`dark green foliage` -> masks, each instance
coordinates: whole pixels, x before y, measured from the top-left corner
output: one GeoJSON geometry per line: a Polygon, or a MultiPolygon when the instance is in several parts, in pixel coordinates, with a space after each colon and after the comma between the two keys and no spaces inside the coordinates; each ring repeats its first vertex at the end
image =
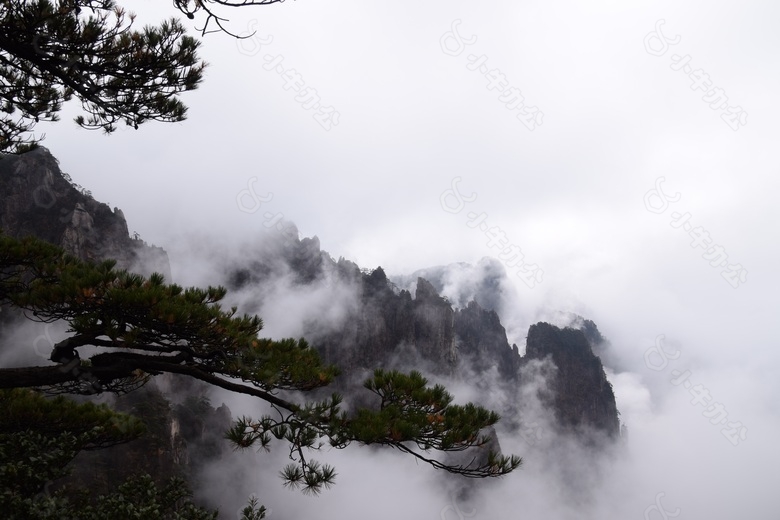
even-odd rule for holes
{"type": "Polygon", "coordinates": [[[223,310],[219,303],[226,293],[223,287],[191,288],[165,284],[162,276],[156,274],[148,278],[113,269],[114,262],[91,264],[66,255],[58,248],[33,239],[18,240],[0,235],[0,303],[8,303],[29,311],[31,320],[46,322],[64,320],[70,322],[72,336],[55,345],[51,359],[63,362],[78,359],[76,348],[91,345],[109,350],[80,363],[79,372],[45,369],[33,374],[4,370],[7,379],[0,383],[3,387],[56,385],[63,391],[91,393],[96,383],[104,390],[122,391],[133,388],[145,380],[141,370],[151,374],[162,372],[180,373],[234,390],[281,402],[266,392],[272,389],[311,389],[326,385],[336,373],[335,369],[321,364],[317,355],[303,339],[274,341],[257,337],[263,322],[256,316],[236,316],[236,309],[223,310]],[[234,383],[217,376],[239,379],[249,384],[234,383]]]}
{"type": "MultiPolygon", "coordinates": [[[[459,451],[488,442],[478,432],[499,420],[497,415],[474,405],[452,406],[451,397],[440,385],[429,389],[421,375],[377,372],[365,386],[382,399],[377,411],[360,410],[352,418],[339,411],[340,396],[319,402],[301,404],[279,397],[278,391],[309,391],[328,385],[338,373],[334,367],[324,365],[304,339],[269,340],[257,337],[262,325],[260,318],[222,309],[223,287],[188,288],[166,283],[159,273],[146,278],[115,269],[115,262],[85,263],[35,239],[16,240],[0,235],[0,304],[20,307],[35,322],[67,321],[69,336],[52,347],[51,359],[56,365],[0,369],[0,388],[33,387],[56,393],[130,392],[162,372],[180,374],[233,391],[258,397],[270,403],[279,416],[240,420],[226,435],[239,447],[268,446],[272,438],[288,442],[293,462],[281,471],[286,484],[315,492],[334,483],[335,469],[304,458],[304,449],[318,449],[327,442],[340,449],[353,442],[392,446],[441,469],[472,477],[500,476],[518,467],[521,459],[490,454],[486,465],[449,466],[422,455],[418,450],[459,451]],[[99,353],[83,358],[84,347],[99,353]]],[[[63,103],[77,97],[84,113],[76,118],[77,125],[110,133],[122,122],[135,128],[147,121],[182,121],[187,111],[178,94],[198,87],[205,65],[198,57],[199,42],[185,35],[184,27],[174,19],[138,30],[132,29],[134,18],[111,0],[1,0],[0,21],[0,152],[21,153],[37,146],[32,132],[38,121],[56,121],[63,103]]],[[[148,475],[129,479],[114,491],[92,500],[48,493],[47,484],[67,474],[65,466],[79,451],[124,442],[141,434],[140,422],[93,405],[75,408],[66,400],[50,401],[65,411],[51,410],[31,393],[2,393],[10,412],[0,433],[0,482],[3,486],[0,510],[10,518],[141,518],[145,519],[214,518],[214,514],[193,506],[181,479],[159,488],[148,475]]],[[[205,14],[204,35],[212,22],[225,31],[215,8],[273,4],[282,0],[174,0],[174,7],[192,19],[199,13],[205,14]]],[[[159,416],[166,403],[150,400],[134,410],[141,416],[159,416]]],[[[242,513],[244,520],[264,519],[265,511],[253,497],[242,513]]],[[[368,282],[380,288],[388,286],[384,272],[377,268],[368,282]]]]}
{"type": "Polygon", "coordinates": [[[181,478],[175,477],[162,487],[158,487],[149,475],[143,475],[128,480],[117,488],[117,492],[99,497],[94,504],[87,504],[77,509],[78,518],[93,520],[115,518],[146,520],[214,520],[218,517],[216,512],[212,512],[196,506],[189,501],[191,494],[181,478]]]}
{"type": "Polygon", "coordinates": [[[314,493],[333,484],[336,472],[330,466],[306,459],[303,448],[319,450],[327,442],[333,447],[342,448],[354,442],[389,446],[412,455],[434,467],[464,476],[478,478],[502,476],[519,467],[523,460],[515,456],[506,457],[489,451],[485,461],[477,463],[475,458],[465,465],[445,464],[426,455],[428,451],[457,452],[487,445],[490,439],[479,434],[481,430],[495,424],[499,419],[498,414],[469,403],[463,406],[451,404],[452,396],[440,385],[428,388],[426,379],[419,373],[414,371],[407,375],[394,371],[376,370],[373,377],[367,380],[364,386],[381,398],[378,409],[359,409],[352,418],[340,412],[340,398],[337,394],[325,401],[310,404],[281,420],[267,415],[256,421],[243,416],[228,433],[228,437],[237,447],[246,448],[258,444],[261,449],[267,449],[273,438],[286,440],[291,446],[290,455],[298,464],[290,464],[280,474],[287,484],[314,493]]]}
{"type": "Polygon", "coordinates": [[[148,475],[129,479],[111,493],[90,501],[86,489],[76,493],[63,491],[51,492],[53,483],[69,473],[69,464],[81,451],[99,449],[137,439],[144,431],[143,424],[136,418],[111,411],[105,406],[88,403],[79,404],[60,396],[49,400],[38,393],[22,389],[0,390],[0,509],[5,519],[77,519],[95,520],[108,518],[171,519],[189,519],[196,520],[216,518],[215,514],[194,506],[188,501],[189,493],[181,479],[174,479],[159,489],[148,475]]]}
{"type": "Polygon", "coordinates": [[[464,406],[450,405],[452,398],[441,385],[426,387],[427,382],[420,373],[415,372],[405,375],[395,371],[387,372],[376,370],[373,378],[366,381],[365,387],[379,396],[381,400],[379,413],[361,409],[352,425],[355,435],[368,444],[378,442],[387,437],[397,440],[417,440],[420,448],[424,450],[435,449],[450,450],[457,446],[475,442],[474,431],[470,426],[476,422],[486,427],[495,424],[499,418],[498,414],[470,405],[464,406]]]}
{"type": "Polygon", "coordinates": [[[84,114],[76,118],[76,123],[85,128],[113,132],[121,121],[136,128],[146,121],[178,122],[185,118],[186,108],[177,96],[182,92],[195,89],[201,81],[205,64],[197,57],[199,42],[185,35],[185,28],[175,19],[166,20],[156,27],[148,26],[140,30],[132,29],[134,14],[128,14],[112,0],[4,0],[0,20],[0,152],[22,153],[36,140],[28,135],[38,121],[56,121],[63,103],[75,97],[81,101],[84,114]]]}
{"type": "MultiPolygon", "coordinates": [[[[437,468],[470,477],[502,476],[520,465],[521,459],[489,453],[485,461],[463,465],[448,465],[422,454],[432,450],[448,452],[483,446],[489,441],[479,431],[498,422],[498,415],[475,405],[452,405],[452,398],[440,384],[430,388],[420,373],[404,374],[377,370],[364,386],[380,398],[377,409],[360,409],[351,418],[340,411],[341,398],[335,394],[325,401],[297,403],[277,396],[279,390],[309,391],[328,385],[338,371],[324,364],[303,339],[270,340],[257,337],[263,322],[256,316],[237,316],[235,308],[225,311],[218,305],[226,290],[218,286],[201,289],[167,285],[159,274],[147,278],[114,269],[112,261],[94,265],[65,255],[61,250],[32,239],[16,240],[0,235],[0,301],[26,309],[31,320],[46,321],[64,320],[70,324],[69,337],[54,345],[51,358],[60,366],[0,369],[0,387],[46,387],[51,391],[85,393],[100,391],[126,392],[144,383],[150,375],[166,372],[181,374],[233,391],[259,397],[272,405],[276,412],[255,421],[244,416],[226,435],[239,449],[254,446],[267,449],[273,438],[287,442],[293,462],[281,472],[286,484],[316,493],[335,482],[334,468],[307,459],[304,451],[329,444],[340,449],[354,442],[392,446],[437,468]],[[78,350],[89,345],[102,351],[82,360],[78,350]]],[[[144,417],[144,410],[133,410],[144,417]]]]}
{"type": "Polygon", "coordinates": [[[0,435],[30,430],[45,436],[56,436],[66,431],[78,438],[82,439],[78,445],[78,450],[98,449],[127,442],[136,438],[145,432],[144,424],[135,417],[115,412],[106,406],[89,403],[78,404],[62,396],[48,400],[38,393],[23,389],[0,390],[0,435]]]}
{"type": "Polygon", "coordinates": [[[488,453],[488,463],[462,466],[449,466],[423,456],[403,443],[412,443],[425,452],[432,449],[446,452],[461,451],[489,444],[489,438],[479,435],[481,430],[497,423],[500,418],[498,414],[472,404],[452,405],[452,397],[441,384],[428,388],[426,379],[419,373],[414,371],[407,375],[394,371],[375,370],[373,378],[367,380],[364,386],[380,397],[379,411],[360,409],[355,418],[348,423],[348,429],[353,439],[366,444],[386,444],[411,454],[431,464],[435,467],[470,477],[500,476],[510,472],[520,466],[522,460],[515,456],[507,457],[488,453]]]}
{"type": "Polygon", "coordinates": [[[260,505],[256,497],[253,496],[249,499],[248,504],[241,512],[242,516],[241,516],[240,520],[261,520],[265,518],[266,510],[264,506],[260,505]]]}
{"type": "Polygon", "coordinates": [[[65,467],[80,451],[97,449],[128,442],[139,437],[146,429],[137,418],[114,412],[105,406],[90,403],[78,404],[61,396],[54,399],[47,399],[39,393],[24,389],[0,390],[0,476],[5,482],[6,498],[16,496],[28,496],[41,491],[47,482],[66,475],[65,467]]]}

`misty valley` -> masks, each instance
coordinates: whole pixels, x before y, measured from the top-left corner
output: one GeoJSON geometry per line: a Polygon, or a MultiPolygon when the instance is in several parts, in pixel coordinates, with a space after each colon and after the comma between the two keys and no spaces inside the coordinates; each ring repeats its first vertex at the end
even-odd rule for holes
{"type": "MultiPolygon", "coordinates": [[[[243,312],[265,316],[267,309],[282,305],[281,315],[309,342],[325,364],[338,367],[339,373],[329,385],[309,392],[316,399],[338,391],[350,410],[377,408],[377,397],[363,388],[365,379],[377,369],[404,372],[417,371],[430,381],[452,390],[456,403],[468,401],[499,413],[500,421],[484,429],[485,442],[437,457],[448,467],[475,468],[486,461],[490,452],[518,454],[525,460],[518,470],[528,472],[543,463],[548,478],[555,478],[569,496],[585,501],[604,460],[620,456],[627,426],[621,425],[611,382],[607,379],[601,357],[609,359],[610,344],[592,321],[573,314],[558,313],[556,323],[536,322],[528,327],[524,345],[510,344],[499,316],[512,314],[514,298],[501,263],[486,257],[476,265],[460,264],[429,268],[407,275],[388,277],[381,267],[363,268],[344,258],[336,260],[320,248],[318,238],[299,238],[293,223],[285,223],[285,233],[268,229],[236,251],[196,246],[190,261],[207,265],[208,285],[223,285],[228,289],[226,301],[243,312]]],[[[149,475],[156,483],[180,476],[194,492],[194,503],[229,517],[251,496],[265,497],[281,493],[282,483],[274,481],[286,449],[279,445],[269,453],[232,450],[224,435],[243,414],[263,408],[257,402],[182,374],[157,372],[131,387],[112,392],[90,376],[88,361],[76,383],[90,382],[92,390],[69,386],[81,399],[106,404],[143,421],[145,433],[132,441],[79,453],[68,466],[68,474],[46,483],[46,493],[70,493],[85,488],[94,496],[109,494],[134,475],[149,475]]],[[[148,276],[156,272],[171,280],[171,269],[165,250],[130,235],[122,211],[95,200],[85,189],[73,186],[49,151],[42,147],[22,155],[5,157],[0,163],[0,224],[7,237],[37,237],[82,260],[92,262],[114,259],[119,267],[148,276]]],[[[65,329],[57,319],[39,323],[7,302],[2,311],[2,342],[20,346],[2,354],[4,367],[47,365],[65,329]],[[42,333],[44,341],[26,342],[42,333]]],[[[428,488],[443,490],[453,501],[442,508],[470,508],[492,484],[422,467],[415,470],[428,488]]],[[[370,445],[348,449],[337,457],[339,474],[366,471],[352,467],[360,449],[379,466],[406,474],[399,452],[370,445]]],[[[295,518],[295,514],[272,508],[273,518],[295,518]]],[[[60,368],[74,359],[62,357],[60,368]]]]}

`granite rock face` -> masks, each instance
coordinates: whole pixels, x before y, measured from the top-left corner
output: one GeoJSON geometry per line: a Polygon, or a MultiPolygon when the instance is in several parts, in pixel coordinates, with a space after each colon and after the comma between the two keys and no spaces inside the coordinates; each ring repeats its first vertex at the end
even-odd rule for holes
{"type": "MultiPolygon", "coordinates": [[[[214,408],[204,396],[196,391],[189,395],[176,395],[183,400],[175,405],[171,401],[171,396],[164,394],[154,380],[138,390],[115,398],[112,408],[135,416],[144,422],[147,431],[141,437],[131,442],[99,450],[82,452],[71,463],[72,474],[58,482],[58,486],[70,486],[79,487],[86,484],[94,495],[110,493],[128,477],[140,474],[151,474],[158,482],[177,476],[187,479],[191,486],[197,486],[199,472],[210,463],[217,461],[232,450],[224,438],[224,432],[231,426],[232,418],[231,412],[225,404],[214,408]]],[[[197,385],[202,393],[204,385],[197,385]]]]}
{"type": "Polygon", "coordinates": [[[448,302],[443,299],[427,281],[419,279],[414,300],[408,291],[393,292],[381,268],[363,276],[357,281],[359,302],[352,314],[335,331],[314,320],[308,324],[309,329],[307,335],[326,362],[339,366],[346,375],[376,368],[392,368],[412,365],[426,367],[427,371],[444,374],[452,374],[457,364],[457,351],[455,346],[453,323],[454,312],[448,302]]]}
{"type": "MultiPolygon", "coordinates": [[[[578,328],[559,328],[543,322],[532,326],[528,332],[525,356],[520,356],[517,345],[510,345],[496,310],[478,304],[498,305],[505,271],[494,261],[485,258],[476,266],[457,265],[418,271],[416,281],[398,280],[411,290],[399,289],[380,267],[370,272],[345,259],[334,260],[320,248],[318,237],[301,239],[293,223],[278,223],[274,240],[265,240],[263,248],[226,267],[225,280],[231,290],[248,286],[261,286],[284,273],[301,286],[320,284],[352,286],[358,300],[337,328],[318,322],[316,315],[306,324],[304,334],[319,351],[326,362],[339,366],[347,379],[377,368],[419,369],[425,373],[452,376],[496,370],[503,383],[522,384],[519,373],[530,360],[549,358],[558,370],[552,385],[555,396],[551,403],[561,426],[567,429],[594,429],[615,436],[620,431],[613,390],[606,378],[600,358],[593,353],[605,342],[594,322],[580,319],[578,328]],[[461,281],[454,303],[441,296],[441,289],[458,277],[461,281]]],[[[154,270],[169,275],[167,253],[130,236],[123,213],[95,200],[86,190],[78,189],[60,169],[55,158],[43,147],[18,156],[3,156],[0,162],[0,230],[15,237],[31,235],[44,239],[85,260],[116,259],[118,266],[146,274],[154,270]]]]}
{"type": "MultiPolygon", "coordinates": [[[[157,271],[170,280],[170,266],[166,252],[129,235],[126,220],[121,210],[96,201],[86,190],[75,187],[46,148],[41,147],[21,155],[0,156],[0,232],[18,238],[33,236],[63,248],[68,253],[86,261],[116,260],[118,268],[148,275],[157,271]]],[[[190,473],[191,467],[190,459],[200,459],[199,452],[212,457],[213,435],[220,436],[230,423],[229,411],[204,405],[197,408],[202,414],[201,421],[209,421],[214,430],[209,433],[192,431],[190,409],[180,406],[174,410],[166,397],[152,383],[131,394],[117,398],[114,408],[134,413],[147,424],[147,434],[133,442],[103,450],[82,453],[72,462],[73,475],[57,484],[62,486],[87,484],[94,493],[108,493],[131,474],[148,473],[159,479],[190,473]]],[[[0,307],[0,344],[5,333],[26,320],[16,308],[0,307]]]]}
{"type": "Polygon", "coordinates": [[[521,359],[517,345],[510,346],[507,340],[505,328],[501,324],[498,314],[493,310],[484,309],[475,301],[470,301],[466,307],[455,311],[455,331],[459,340],[459,353],[464,360],[468,360],[469,365],[475,370],[484,371],[493,366],[497,367],[499,373],[506,379],[511,379],[515,377],[521,364],[521,359]]]}
{"type": "MultiPolygon", "coordinates": [[[[388,279],[383,269],[363,270],[343,257],[337,261],[321,249],[317,237],[300,239],[294,225],[286,224],[259,248],[222,264],[225,285],[230,289],[258,291],[283,275],[298,286],[316,288],[348,287],[356,297],[336,327],[313,316],[304,324],[304,335],[326,361],[341,367],[342,375],[329,391],[348,391],[359,386],[365,373],[376,368],[417,369],[426,374],[466,379],[475,374],[495,374],[494,385],[523,386],[523,368],[539,360],[549,360],[554,367],[547,404],[554,412],[559,427],[566,432],[598,432],[612,438],[619,436],[619,421],[614,394],[599,357],[593,352],[605,342],[594,322],[585,320],[575,328],[561,328],[542,322],[529,327],[524,357],[517,345],[510,345],[495,308],[501,300],[504,272],[496,262],[485,260],[473,269],[461,265],[459,270],[435,268],[404,280],[401,288],[388,279]],[[460,272],[465,282],[451,301],[442,296],[442,285],[460,272]]],[[[84,260],[116,259],[119,267],[146,274],[155,271],[171,276],[166,252],[129,236],[126,220],[120,210],[107,207],[70,183],[46,148],[39,148],[24,155],[0,157],[0,230],[16,238],[31,235],[53,243],[84,260]]],[[[127,409],[142,414],[135,405],[147,406],[158,427],[146,445],[121,455],[107,452],[94,460],[98,467],[108,468],[125,464],[122,460],[136,461],[136,467],[163,475],[195,470],[198,458],[220,457],[221,435],[231,418],[226,406],[215,409],[197,397],[175,404],[151,392],[138,402],[127,400],[127,409]],[[160,456],[143,460],[147,448],[160,456]]],[[[108,471],[97,479],[109,487],[113,482],[108,471]]],[[[179,386],[178,395],[203,395],[179,386]]]]}
{"type": "Polygon", "coordinates": [[[532,361],[548,359],[557,368],[550,384],[552,397],[546,401],[554,412],[561,430],[567,432],[599,432],[611,438],[619,436],[620,425],[614,394],[600,359],[593,351],[605,341],[593,321],[585,320],[582,328],[561,328],[542,322],[532,325],[528,332],[525,356],[520,356],[518,345],[510,345],[497,313],[481,306],[473,300],[461,309],[453,309],[451,303],[440,295],[434,286],[423,278],[418,278],[414,299],[407,290],[398,290],[387,279],[383,270],[379,268],[370,273],[361,273],[359,280],[360,303],[338,331],[318,335],[319,325],[316,321],[311,324],[310,338],[325,360],[340,367],[345,374],[360,374],[377,367],[420,370],[426,373],[467,378],[471,374],[485,373],[494,369],[498,375],[497,384],[522,385],[522,368],[532,361]]]}
{"type": "MultiPolygon", "coordinates": [[[[549,356],[558,369],[552,385],[554,396],[552,403],[559,423],[562,427],[576,431],[583,428],[596,430],[606,433],[611,437],[618,437],[620,429],[619,418],[612,387],[606,377],[600,358],[594,354],[585,332],[571,328],[562,329],[546,323],[538,323],[531,326],[528,333],[525,359],[542,359],[549,356]]],[[[600,335],[593,322],[589,322],[592,327],[589,332],[600,335]]]]}
{"type": "Polygon", "coordinates": [[[0,157],[0,230],[12,237],[34,236],[61,247],[69,253],[83,260],[96,261],[111,259],[117,260],[117,267],[146,275],[159,271],[170,280],[170,266],[166,252],[161,248],[148,245],[141,240],[130,237],[123,212],[95,200],[86,190],[75,187],[60,169],[57,161],[46,148],[40,147],[21,155],[8,155],[0,157]]]}
{"type": "Polygon", "coordinates": [[[413,369],[432,375],[466,378],[495,370],[498,376],[495,384],[523,385],[522,370],[532,361],[549,359],[555,367],[549,391],[555,397],[544,399],[554,412],[561,430],[569,432],[599,432],[613,438],[619,435],[619,419],[613,390],[606,377],[600,357],[607,342],[593,322],[577,316],[571,327],[560,328],[544,322],[530,326],[525,355],[521,356],[519,347],[508,343],[506,331],[496,311],[482,306],[474,298],[461,306],[440,295],[442,289],[455,274],[475,275],[476,279],[462,284],[457,299],[468,294],[498,305],[499,299],[489,297],[489,287],[502,288],[505,274],[492,262],[483,259],[475,269],[460,265],[417,271],[433,274],[434,283],[419,275],[413,284],[407,277],[394,278],[404,289],[389,280],[382,267],[369,271],[341,258],[338,263],[320,249],[317,239],[297,239],[290,234],[282,244],[267,243],[255,258],[241,266],[233,265],[225,274],[235,290],[253,287],[261,293],[264,281],[282,272],[302,286],[315,288],[327,283],[352,286],[356,301],[336,328],[315,316],[306,323],[303,334],[320,353],[326,363],[337,365],[343,373],[334,386],[340,391],[348,393],[359,388],[366,374],[376,368],[408,370],[413,369]]]}

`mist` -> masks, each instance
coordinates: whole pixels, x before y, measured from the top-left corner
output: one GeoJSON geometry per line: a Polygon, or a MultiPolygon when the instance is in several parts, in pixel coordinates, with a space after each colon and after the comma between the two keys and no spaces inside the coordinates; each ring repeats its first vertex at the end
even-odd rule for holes
{"type": "MultiPolygon", "coordinates": [[[[780,136],[777,4],[769,1],[611,2],[444,2],[380,4],[343,0],[316,2],[299,0],[230,13],[232,27],[245,41],[213,34],[204,38],[203,55],[210,64],[203,86],[183,99],[190,108],[186,122],[120,129],[109,137],[74,129],[75,106],[65,106],[60,124],[40,123],[48,147],[75,181],[125,213],[131,231],[170,252],[173,281],[185,285],[229,284],[225,269],[264,254],[264,234],[317,238],[323,250],[370,270],[380,266],[401,289],[414,281],[417,270],[439,269],[445,286],[444,295],[457,307],[472,297],[497,311],[510,341],[523,353],[528,326],[542,320],[564,327],[577,315],[595,322],[608,342],[600,352],[627,432],[617,447],[597,455],[559,434],[537,399],[551,369],[540,365],[528,388],[498,388],[489,373],[445,382],[459,402],[481,399],[506,415],[496,429],[503,452],[524,456],[523,468],[500,480],[458,482],[397,453],[358,446],[314,455],[337,466],[337,485],[316,498],[283,488],[276,474],[288,455],[279,444],[268,454],[242,453],[208,469],[202,488],[230,519],[254,492],[276,518],[501,518],[776,519],[775,484],[780,466],[780,390],[777,322],[779,188],[776,146],[780,136]],[[268,63],[267,56],[299,74],[340,117],[338,125],[324,128],[268,63]],[[510,86],[520,90],[526,105],[514,109],[510,86]],[[498,282],[491,293],[482,283],[487,272],[498,282]],[[505,75],[502,92],[490,80],[505,75]],[[296,222],[295,231],[279,222],[296,222]]],[[[356,303],[352,289],[319,280],[303,286],[278,264],[263,282],[231,291],[227,298],[243,312],[260,313],[270,337],[299,336],[315,316],[336,328],[356,303]]],[[[260,412],[258,403],[215,390],[212,404],[228,403],[234,416],[260,412]]],[[[170,6],[141,0],[132,3],[142,24],[173,15],[170,6]]],[[[20,334],[26,345],[45,331],[35,327],[20,334]]]]}
{"type": "MultiPolygon", "coordinates": [[[[272,445],[270,453],[240,452],[207,468],[198,478],[202,485],[198,492],[227,515],[253,493],[271,511],[269,518],[298,518],[315,515],[326,518],[497,518],[540,517],[553,519],[596,518],[672,518],[674,513],[691,518],[728,518],[737,515],[770,519],[769,489],[774,472],[768,460],[776,460],[776,452],[760,449],[763,435],[777,427],[777,416],[760,397],[762,384],[743,366],[718,367],[700,353],[701,345],[687,343],[685,337],[667,333],[643,337],[633,331],[633,344],[625,344],[621,322],[607,319],[596,322],[606,341],[597,348],[615,393],[624,436],[599,449],[575,436],[560,433],[555,417],[541,397],[550,394],[549,382],[557,367],[548,359],[524,366],[523,384],[515,387],[500,381],[495,369],[477,373],[464,364],[457,378],[429,375],[430,382],[444,384],[459,403],[476,402],[503,415],[495,430],[503,453],[523,456],[522,468],[503,478],[474,481],[440,472],[392,450],[353,445],[343,450],[325,448],[308,456],[337,467],[337,485],[315,497],[284,488],[277,472],[288,462],[284,444],[272,445]],[[748,429],[745,440],[737,432],[727,436],[702,404],[690,404],[695,395],[679,378],[688,371],[691,388],[701,384],[712,394],[708,403],[725,403],[729,422],[738,421],[748,429]]],[[[335,328],[358,304],[356,288],[318,280],[302,285],[278,257],[271,275],[228,296],[243,310],[259,313],[268,323],[262,334],[277,338],[299,335],[312,322],[335,328]]],[[[501,266],[485,269],[490,260],[483,260],[473,266],[461,263],[409,274],[399,273],[395,278],[399,283],[419,275],[438,273],[452,305],[469,300],[490,284],[499,292],[492,299],[503,322],[528,324],[542,319],[561,327],[576,326],[583,321],[571,308],[551,311],[552,305],[529,311],[501,266]]],[[[246,264],[256,254],[268,261],[280,247],[274,236],[258,235],[256,245],[242,247],[234,259],[221,248],[219,263],[198,272],[213,274],[193,281],[201,284],[224,282],[213,278],[221,266],[246,264]]],[[[234,415],[260,415],[266,409],[255,400],[216,389],[210,395],[213,404],[227,403],[234,415]]],[[[173,272],[187,271],[172,249],[173,272]]],[[[188,252],[187,263],[209,262],[188,252]]],[[[421,369],[398,361],[399,369],[421,369]]]]}

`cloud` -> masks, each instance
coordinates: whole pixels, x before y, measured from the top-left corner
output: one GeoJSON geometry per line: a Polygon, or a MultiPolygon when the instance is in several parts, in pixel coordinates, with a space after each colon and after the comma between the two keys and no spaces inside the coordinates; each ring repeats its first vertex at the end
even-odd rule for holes
{"type": "MultiPolygon", "coordinates": [[[[453,518],[475,511],[475,518],[501,518],[519,514],[556,519],[591,517],[615,518],[658,514],[653,507],[721,519],[737,510],[728,497],[712,498],[712,490],[730,485],[735,495],[745,492],[755,500],[747,509],[760,516],[767,506],[762,497],[765,486],[726,484],[733,471],[764,473],[759,449],[752,442],[778,423],[756,394],[767,387],[758,381],[739,391],[750,369],[739,366],[730,370],[734,384],[722,384],[724,369],[699,355],[701,348],[674,334],[638,337],[636,331],[627,331],[607,320],[597,323],[608,342],[601,347],[627,434],[614,448],[599,452],[577,439],[557,432],[554,418],[539,396],[549,392],[548,381],[555,368],[547,361],[537,361],[524,367],[523,386],[511,387],[498,382],[497,372],[467,373],[455,379],[432,376],[431,382],[445,384],[459,402],[476,401],[500,412],[504,418],[496,428],[503,452],[523,455],[525,464],[516,473],[497,481],[467,482],[419,465],[398,453],[359,446],[313,454],[315,458],[335,464],[340,475],[335,488],[314,499],[283,491],[275,473],[284,463],[286,452],[280,445],[269,454],[245,455],[239,462],[230,458],[207,470],[203,488],[218,498],[223,509],[243,494],[257,493],[276,518],[294,518],[312,514],[355,519],[370,514],[382,519],[403,516],[453,518]],[[729,440],[705,413],[709,408],[691,403],[693,396],[682,382],[671,382],[688,370],[692,388],[700,384],[708,389],[714,402],[726,403],[728,422],[738,420],[748,427],[748,440],[729,440]],[[668,355],[664,367],[655,355],[644,355],[659,345],[668,355]],[[242,484],[222,493],[228,475],[242,484]],[[626,344],[626,333],[637,340],[637,345],[626,344]],[[723,467],[714,461],[721,457],[723,467]]],[[[295,282],[292,273],[281,270],[278,278],[240,289],[237,299],[280,324],[265,330],[285,335],[301,332],[300,323],[332,313],[334,324],[356,307],[354,290],[335,291],[314,283],[309,286],[295,282]]],[[[484,268],[461,265],[427,272],[438,273],[454,299],[483,283],[484,268]]],[[[569,312],[553,311],[551,307],[534,312],[561,326],[582,320],[569,312]]],[[[510,307],[521,300],[518,294],[502,295],[502,313],[513,317],[526,311],[510,307]]],[[[230,397],[220,394],[235,412],[251,403],[231,404],[230,397]]],[[[534,319],[526,314],[520,321],[534,319]]]]}
{"type": "MultiPolygon", "coordinates": [[[[662,505],[688,518],[773,517],[772,471],[780,461],[774,445],[778,429],[776,325],[779,247],[772,233],[778,220],[776,143],[780,78],[775,62],[777,5],[767,2],[738,5],[698,1],[623,5],[609,2],[463,4],[435,2],[410,9],[345,1],[322,3],[288,2],[249,13],[238,9],[232,20],[241,30],[255,17],[260,37],[274,39],[255,56],[243,55],[233,39],[208,36],[202,48],[211,65],[204,86],[184,99],[190,106],[189,121],[174,125],[152,124],[106,136],[74,130],[68,121],[75,112],[69,107],[58,124],[41,124],[48,146],[77,182],[124,211],[131,227],[149,241],[169,248],[176,281],[209,283],[220,275],[200,258],[206,250],[225,251],[260,234],[267,212],[295,220],[304,236],[319,235],[324,249],[370,268],[382,265],[389,275],[406,275],[420,268],[497,257],[484,232],[468,227],[468,212],[482,213],[545,272],[542,283],[530,289],[509,272],[515,295],[498,312],[521,351],[528,324],[566,310],[594,320],[610,342],[611,379],[630,434],[623,454],[583,472],[596,486],[591,503],[567,501],[553,462],[532,453],[519,474],[485,488],[491,499],[478,508],[479,517],[581,518],[580,507],[594,517],[641,518],[663,492],[662,505]],[[263,68],[265,54],[279,56],[342,115],[338,126],[325,132],[278,75],[263,68]],[[544,114],[543,124],[531,132],[501,102],[485,75],[468,69],[469,56],[487,56],[487,70],[499,72],[544,114]],[[685,387],[671,384],[672,370],[691,371],[692,386],[701,385],[748,429],[747,438],[734,447],[685,387]],[[673,56],[690,56],[691,74],[698,69],[748,114],[747,124],[735,131],[705,100],[684,70],[672,70],[673,56]],[[684,228],[672,227],[674,213],[685,215],[748,272],[746,281],[735,289],[684,228]],[[647,368],[643,356],[661,334],[683,353],[662,372],[647,368]],[[681,198],[660,215],[647,210],[642,199],[660,177],[681,198]],[[478,196],[456,215],[442,210],[440,196],[458,176],[464,193],[478,196]],[[662,18],[666,35],[682,37],[662,57],[648,53],[642,42],[662,18]],[[439,41],[456,19],[464,36],[478,39],[457,57],[443,53],[439,41]],[[254,213],[241,212],[235,198],[255,176],[258,195],[275,195],[254,213]],[[175,247],[178,238],[198,236],[190,246],[175,247]]],[[[285,494],[273,510],[319,508],[332,517],[368,512],[371,501],[385,505],[387,489],[399,489],[398,507],[414,518],[435,518],[451,502],[447,492],[415,485],[431,473],[404,462],[371,472],[356,455],[357,478],[345,466],[333,498],[307,499],[285,494]]],[[[270,290],[280,304],[260,306],[269,333],[294,334],[306,312],[329,312],[325,289],[309,296],[286,280],[270,290]]],[[[169,7],[138,4],[143,22],[171,15],[169,7]]],[[[447,288],[455,298],[470,280],[452,277],[447,288]]],[[[572,468],[589,467],[574,456],[572,468]]]]}

